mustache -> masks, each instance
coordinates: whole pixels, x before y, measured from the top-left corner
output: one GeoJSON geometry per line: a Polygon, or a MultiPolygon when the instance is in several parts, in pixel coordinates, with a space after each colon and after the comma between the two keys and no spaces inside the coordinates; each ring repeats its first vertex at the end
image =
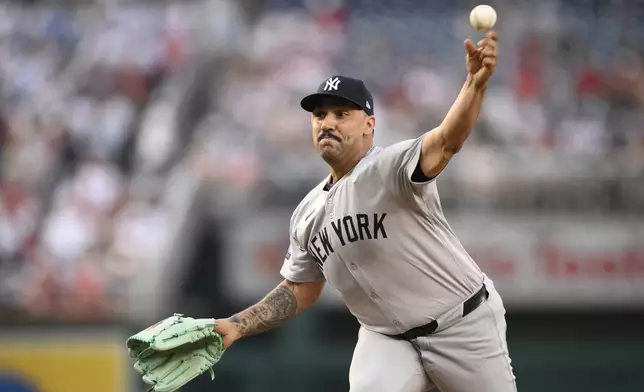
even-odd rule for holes
{"type": "Polygon", "coordinates": [[[333,134],[329,131],[324,131],[318,136],[317,140],[318,142],[328,137],[329,138],[335,139],[336,141],[341,142],[341,139],[337,136],[333,134]]]}

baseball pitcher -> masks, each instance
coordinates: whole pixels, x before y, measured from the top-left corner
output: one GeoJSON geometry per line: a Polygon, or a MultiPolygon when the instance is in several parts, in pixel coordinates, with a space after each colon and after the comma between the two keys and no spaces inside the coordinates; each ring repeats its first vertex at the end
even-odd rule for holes
{"type": "Polygon", "coordinates": [[[467,78],[455,102],[440,125],[416,139],[404,141],[385,148],[374,145],[373,139],[376,120],[372,95],[362,81],[344,76],[334,76],[321,83],[317,92],[302,99],[300,107],[311,113],[313,143],[330,170],[330,175],[307,194],[293,212],[289,229],[290,244],[280,273],[285,280],[256,304],[230,317],[215,320],[214,331],[221,336],[224,350],[238,339],[276,328],[308,308],[317,300],[326,282],[336,288],[361,326],[349,373],[350,392],[424,392],[436,388],[443,392],[500,392],[517,391],[507,346],[504,305],[491,280],[482,272],[463,247],[444,217],[435,180],[451,159],[463,146],[477,118],[484,92],[497,63],[497,32],[490,31],[476,46],[471,40],[465,40],[467,78]]]}

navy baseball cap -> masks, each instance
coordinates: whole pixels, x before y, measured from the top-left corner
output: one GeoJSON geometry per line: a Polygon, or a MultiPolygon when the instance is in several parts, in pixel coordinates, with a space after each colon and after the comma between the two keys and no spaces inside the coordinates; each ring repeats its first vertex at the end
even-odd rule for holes
{"type": "Polygon", "coordinates": [[[324,98],[333,97],[339,98],[347,101],[359,107],[369,115],[374,115],[374,104],[372,95],[362,80],[340,75],[336,75],[329,78],[320,84],[316,92],[303,98],[300,103],[302,108],[311,113],[324,98]]]}

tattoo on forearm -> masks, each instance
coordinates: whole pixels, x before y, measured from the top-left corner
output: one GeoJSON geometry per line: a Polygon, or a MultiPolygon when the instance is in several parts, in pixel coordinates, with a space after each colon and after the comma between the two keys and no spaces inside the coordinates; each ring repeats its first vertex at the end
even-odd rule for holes
{"type": "Polygon", "coordinates": [[[272,291],[261,301],[257,304],[231,317],[231,321],[235,323],[238,330],[242,336],[251,336],[278,327],[288,320],[295,316],[297,309],[297,302],[296,297],[291,287],[279,286],[272,291]]]}

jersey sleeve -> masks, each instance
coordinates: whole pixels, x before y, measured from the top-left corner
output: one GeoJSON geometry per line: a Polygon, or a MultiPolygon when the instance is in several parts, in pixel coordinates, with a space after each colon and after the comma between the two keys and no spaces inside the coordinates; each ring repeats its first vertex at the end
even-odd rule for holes
{"type": "Polygon", "coordinates": [[[287,280],[298,283],[302,283],[319,281],[324,279],[323,273],[316,261],[308,252],[305,248],[301,246],[296,238],[291,233],[290,238],[290,242],[285,256],[283,265],[279,273],[287,280]]]}
{"type": "Polygon", "coordinates": [[[376,165],[377,169],[383,180],[394,192],[404,195],[410,195],[415,194],[419,196],[424,196],[430,188],[436,177],[428,178],[424,176],[419,166],[423,136],[418,138],[406,140],[384,148],[383,152],[379,154],[376,165]]]}

